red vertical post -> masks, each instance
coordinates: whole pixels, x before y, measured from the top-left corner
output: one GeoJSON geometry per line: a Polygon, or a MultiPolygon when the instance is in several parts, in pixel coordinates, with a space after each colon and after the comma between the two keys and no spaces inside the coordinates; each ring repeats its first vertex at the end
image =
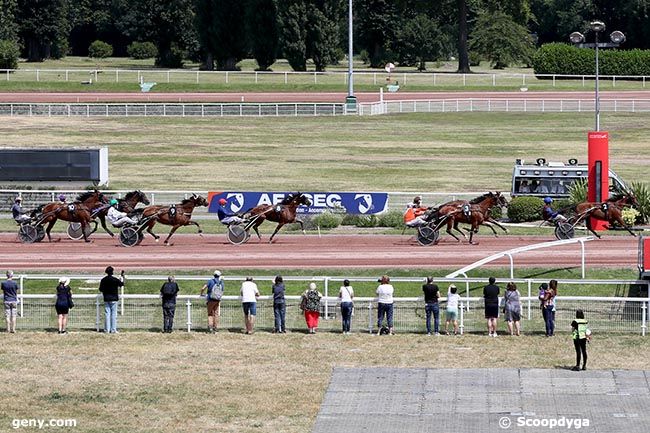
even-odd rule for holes
{"type": "MultiPolygon", "coordinates": [[[[608,132],[604,131],[593,131],[588,133],[588,200],[592,202],[601,202],[606,201],[609,197],[609,169],[608,132]]],[[[592,219],[591,223],[593,230],[605,230],[607,223],[603,221],[592,219]]]]}

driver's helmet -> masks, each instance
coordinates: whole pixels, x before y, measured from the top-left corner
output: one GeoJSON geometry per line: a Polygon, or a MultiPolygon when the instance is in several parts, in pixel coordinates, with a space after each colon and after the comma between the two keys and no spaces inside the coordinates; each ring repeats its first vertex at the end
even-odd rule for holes
{"type": "Polygon", "coordinates": [[[59,200],[63,202],[66,201],[66,196],[64,194],[60,194],[58,197],[59,200]]]}
{"type": "Polygon", "coordinates": [[[113,206],[118,204],[118,200],[114,198],[110,200],[109,204],[112,206],[113,206]]]}
{"type": "Polygon", "coordinates": [[[544,203],[549,204],[553,202],[553,199],[550,197],[546,197],[543,199],[544,203]]]}
{"type": "Polygon", "coordinates": [[[219,199],[218,203],[221,205],[225,205],[227,202],[225,198],[220,198],[222,199],[219,199]]]}
{"type": "Polygon", "coordinates": [[[15,202],[21,202],[22,200],[22,199],[20,196],[15,198],[15,202]]]}
{"type": "Polygon", "coordinates": [[[421,200],[421,196],[416,196],[415,198],[414,196],[413,203],[416,204],[420,204],[422,199],[421,200]]]}

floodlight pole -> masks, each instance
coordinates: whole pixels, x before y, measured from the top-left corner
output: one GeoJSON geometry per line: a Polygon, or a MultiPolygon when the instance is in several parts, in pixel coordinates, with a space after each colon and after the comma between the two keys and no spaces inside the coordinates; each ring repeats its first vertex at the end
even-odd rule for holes
{"type": "Polygon", "coordinates": [[[596,132],[600,131],[600,110],[599,87],[599,31],[594,31],[595,35],[595,130],[596,132]]]}
{"type": "Polygon", "coordinates": [[[353,80],[353,17],[352,0],[348,0],[348,34],[349,38],[348,43],[348,97],[354,97],[353,80]]]}

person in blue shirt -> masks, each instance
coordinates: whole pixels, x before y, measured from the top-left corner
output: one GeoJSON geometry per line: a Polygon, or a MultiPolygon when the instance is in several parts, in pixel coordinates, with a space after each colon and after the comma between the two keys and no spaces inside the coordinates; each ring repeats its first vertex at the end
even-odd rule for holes
{"type": "Polygon", "coordinates": [[[550,197],[544,197],[544,205],[542,209],[542,216],[545,221],[550,221],[554,223],[563,222],[567,221],[567,218],[562,215],[558,212],[553,210],[551,206],[553,199],[550,197]]]}
{"type": "Polygon", "coordinates": [[[11,333],[15,333],[16,325],[17,307],[18,299],[17,295],[18,287],[17,283],[13,279],[14,273],[10,269],[6,274],[7,279],[1,283],[1,288],[3,292],[5,316],[6,316],[7,332],[11,333]]]}
{"type": "Polygon", "coordinates": [[[240,223],[244,221],[244,219],[234,213],[228,212],[225,207],[227,203],[226,199],[222,198],[219,201],[219,207],[217,211],[217,215],[220,222],[225,225],[236,224],[240,223]]]}
{"type": "Polygon", "coordinates": [[[220,314],[220,302],[225,290],[225,286],[221,271],[215,270],[213,274],[213,278],[210,279],[205,283],[200,292],[201,298],[206,293],[208,320],[208,332],[213,333],[217,332],[220,314]]]}
{"type": "Polygon", "coordinates": [[[13,218],[17,223],[21,223],[27,221],[29,221],[31,218],[23,213],[21,205],[22,201],[21,197],[16,197],[15,201],[11,209],[13,218]]]}

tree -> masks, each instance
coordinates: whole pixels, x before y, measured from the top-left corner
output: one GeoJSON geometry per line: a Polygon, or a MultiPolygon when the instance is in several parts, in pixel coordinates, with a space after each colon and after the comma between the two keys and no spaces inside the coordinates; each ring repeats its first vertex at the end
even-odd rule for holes
{"type": "Polygon", "coordinates": [[[467,73],[471,72],[469,64],[468,35],[468,9],[466,0],[457,0],[458,10],[458,68],[457,72],[462,73],[467,73]]]}
{"type": "Polygon", "coordinates": [[[237,70],[236,64],[244,58],[247,54],[248,42],[245,24],[245,6],[243,0],[216,0],[213,10],[214,30],[213,34],[214,40],[212,46],[218,69],[223,70],[237,70]]]}
{"type": "Polygon", "coordinates": [[[285,0],[280,3],[279,15],[281,24],[280,34],[282,50],[285,57],[294,71],[306,71],[307,49],[307,8],[305,2],[298,0],[285,0]]]}
{"type": "Polygon", "coordinates": [[[413,60],[418,63],[418,70],[422,71],[426,69],[425,62],[428,60],[434,60],[444,56],[446,48],[448,44],[448,38],[440,30],[436,21],[423,14],[419,14],[404,23],[401,29],[397,34],[396,50],[399,56],[400,62],[413,60]]]}
{"type": "Polygon", "coordinates": [[[354,8],[356,12],[357,30],[355,34],[359,36],[356,41],[359,47],[367,51],[370,59],[370,66],[376,68],[383,67],[387,60],[393,60],[388,58],[390,54],[387,50],[394,40],[395,26],[398,21],[396,9],[392,1],[388,0],[356,0],[354,8]]]}
{"type": "Polygon", "coordinates": [[[17,0],[0,0],[0,40],[4,40],[13,41],[17,40],[18,34],[18,28],[16,20],[17,6],[17,0]]]}
{"type": "Polygon", "coordinates": [[[275,0],[249,0],[248,4],[247,21],[252,54],[258,65],[258,70],[264,71],[269,69],[276,60],[279,47],[278,8],[275,0]]]}
{"type": "Polygon", "coordinates": [[[533,51],[534,44],[531,36],[526,28],[514,22],[511,16],[502,12],[484,13],[479,16],[472,34],[470,45],[471,50],[491,61],[492,66],[496,69],[501,69],[506,67],[510,64],[518,61],[529,62],[533,51]]]}
{"type": "Polygon", "coordinates": [[[316,71],[324,71],[327,65],[336,62],[339,45],[339,29],[337,17],[341,10],[339,0],[321,0],[307,5],[307,24],[306,47],[306,54],[308,58],[312,58],[316,71]]]}
{"type": "Polygon", "coordinates": [[[191,46],[196,37],[193,24],[194,18],[194,0],[168,0],[164,1],[152,0],[140,0],[136,2],[131,2],[127,0],[115,0],[119,7],[122,18],[118,24],[121,31],[133,40],[149,40],[156,44],[158,51],[158,55],[155,62],[156,66],[167,67],[181,67],[185,49],[191,46]]]}
{"type": "Polygon", "coordinates": [[[67,38],[70,30],[67,18],[68,4],[67,0],[41,0],[37,1],[25,0],[18,0],[18,12],[17,17],[19,29],[19,36],[23,40],[26,51],[27,60],[31,62],[39,62],[51,57],[63,57],[67,52],[67,38]]]}

